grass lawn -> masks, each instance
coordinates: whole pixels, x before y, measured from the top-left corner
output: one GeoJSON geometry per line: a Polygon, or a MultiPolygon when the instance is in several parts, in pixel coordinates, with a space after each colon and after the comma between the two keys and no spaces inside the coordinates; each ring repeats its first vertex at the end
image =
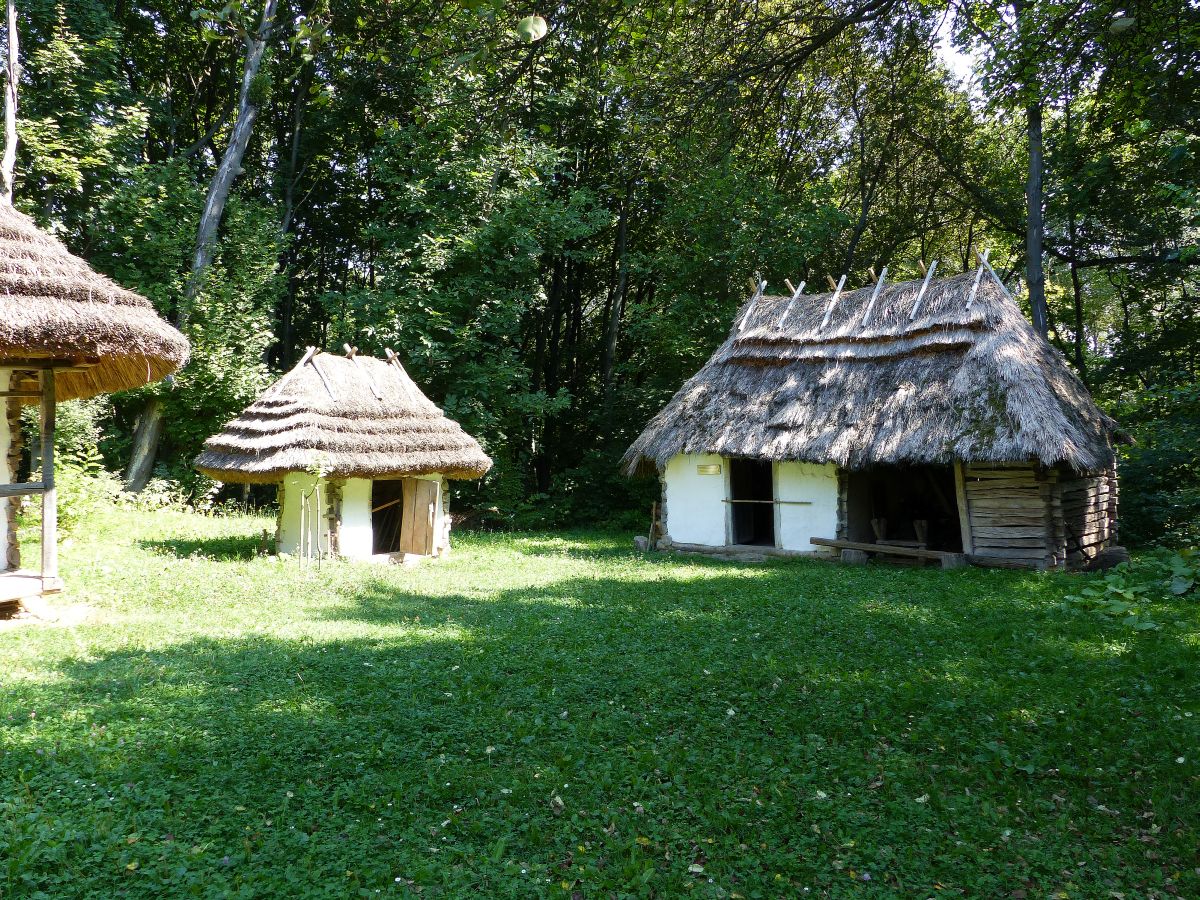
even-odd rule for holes
{"type": "Polygon", "coordinates": [[[749,565],[633,554],[626,535],[458,535],[453,559],[414,569],[328,564],[320,571],[253,554],[266,520],[110,510],[61,553],[71,603],[88,603],[91,617],[76,626],[19,625],[0,629],[0,896],[160,897],[165,896],[862,896],[1123,897],[1200,896],[1200,611],[1194,603],[1161,609],[1162,631],[1141,633],[1060,606],[1078,576],[840,566],[803,560],[749,565]]]}

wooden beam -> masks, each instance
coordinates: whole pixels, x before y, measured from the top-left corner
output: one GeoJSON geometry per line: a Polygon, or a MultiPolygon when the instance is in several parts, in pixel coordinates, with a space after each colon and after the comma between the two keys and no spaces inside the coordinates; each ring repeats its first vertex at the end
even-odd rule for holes
{"type": "Polygon", "coordinates": [[[759,301],[765,293],[766,281],[762,280],[759,284],[750,301],[745,312],[738,322],[737,329],[739,333],[743,330],[746,322],[750,317],[759,301]]]}
{"type": "Polygon", "coordinates": [[[826,277],[828,285],[831,291],[837,290],[834,282],[831,276],[827,275],[826,277]]]}
{"type": "Polygon", "coordinates": [[[970,555],[973,551],[973,539],[969,506],[965,490],[965,480],[962,462],[954,461],[954,470],[958,516],[960,525],[963,553],[970,555]]]}
{"type": "MultiPolygon", "coordinates": [[[[840,540],[818,537],[810,537],[809,542],[814,545],[830,547],[840,549],[855,549],[870,553],[876,553],[917,558],[940,560],[947,555],[946,551],[925,550],[911,547],[892,545],[885,542],[877,543],[871,543],[840,540]]],[[[956,555],[951,552],[949,555],[956,555]]]]}
{"type": "Polygon", "coordinates": [[[99,358],[83,357],[68,358],[64,357],[40,357],[6,358],[0,357],[0,369],[8,369],[36,371],[48,369],[71,370],[79,371],[99,365],[99,358]]]}
{"type": "Polygon", "coordinates": [[[981,262],[976,274],[966,307],[969,311],[977,294],[977,293],[985,267],[988,255],[991,251],[985,248],[981,254],[976,250],[976,256],[981,262]]]}
{"type": "Polygon", "coordinates": [[[0,397],[15,398],[40,398],[42,395],[40,390],[8,390],[6,391],[0,391],[0,397]]]}
{"type": "Polygon", "coordinates": [[[789,292],[794,294],[796,289],[790,280],[785,278],[784,283],[786,287],[789,292]]]}
{"type": "Polygon", "coordinates": [[[44,487],[42,493],[42,581],[58,578],[57,539],[57,508],[55,482],[54,437],[55,430],[56,398],[55,372],[52,367],[41,371],[41,385],[42,391],[40,415],[42,468],[42,483],[44,487]]]}
{"type": "Polygon", "coordinates": [[[43,493],[46,487],[44,482],[31,482],[27,483],[7,484],[0,484],[0,498],[23,496],[43,493]]]}
{"type": "Polygon", "coordinates": [[[1010,301],[1015,302],[1013,296],[989,262],[984,258],[983,264],[1003,293],[1010,301]]]}
{"type": "Polygon", "coordinates": [[[823,330],[828,324],[830,320],[835,306],[846,280],[847,276],[844,274],[836,285],[832,294],[828,302],[824,317],[819,330],[823,330]]]}
{"type": "Polygon", "coordinates": [[[803,291],[806,285],[806,281],[801,281],[798,287],[793,287],[791,299],[786,305],[783,313],[775,326],[777,330],[782,328],[795,303],[803,291]]]}
{"type": "Polygon", "coordinates": [[[309,361],[319,376],[324,386],[332,400],[337,401],[337,397],[324,373],[319,366],[314,355],[309,361]]]}
{"type": "MultiPolygon", "coordinates": [[[[888,271],[885,265],[876,281],[874,290],[863,316],[860,327],[865,327],[868,323],[878,297],[883,289],[888,271]]],[[[874,275],[873,269],[871,274],[874,275]]]]}
{"type": "Polygon", "coordinates": [[[920,309],[925,294],[938,264],[936,259],[931,262],[925,273],[925,277],[910,314],[910,321],[915,320],[920,309]]]}

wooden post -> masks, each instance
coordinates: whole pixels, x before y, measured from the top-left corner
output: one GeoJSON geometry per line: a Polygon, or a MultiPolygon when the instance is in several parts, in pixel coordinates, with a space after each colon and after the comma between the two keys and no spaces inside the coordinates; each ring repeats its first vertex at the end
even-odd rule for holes
{"type": "Polygon", "coordinates": [[[987,261],[990,250],[985,248],[982,252],[976,251],[976,256],[981,262],[976,274],[966,307],[969,311],[974,302],[987,261]]]}
{"type": "Polygon", "coordinates": [[[55,481],[54,441],[56,404],[55,372],[51,367],[41,371],[41,397],[40,420],[42,467],[42,481],[44,488],[42,495],[42,576],[43,588],[57,589],[58,568],[57,553],[57,511],[55,481]]]}
{"type": "Polygon", "coordinates": [[[925,271],[925,277],[910,314],[910,321],[914,321],[919,312],[922,302],[924,296],[938,264],[935,258],[925,271]]]}
{"type": "Polygon", "coordinates": [[[974,553],[968,505],[965,488],[965,476],[962,462],[955,461],[954,466],[957,505],[963,546],[962,551],[965,555],[974,553]]]}
{"type": "MultiPolygon", "coordinates": [[[[863,316],[861,323],[861,327],[865,327],[868,323],[877,299],[885,284],[888,270],[886,266],[884,266],[880,275],[875,280],[875,287],[863,316]]],[[[874,274],[873,268],[871,273],[874,274]]]]}
{"type": "MultiPolygon", "coordinates": [[[[833,293],[828,301],[824,317],[819,330],[823,330],[829,323],[834,309],[846,280],[847,276],[843,275],[834,287],[833,293]]],[[[832,285],[832,278],[830,282],[832,285]]]]}

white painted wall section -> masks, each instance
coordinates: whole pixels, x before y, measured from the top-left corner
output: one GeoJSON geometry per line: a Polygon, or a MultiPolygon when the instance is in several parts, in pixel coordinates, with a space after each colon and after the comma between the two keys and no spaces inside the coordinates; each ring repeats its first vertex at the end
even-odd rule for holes
{"type": "Polygon", "coordinates": [[[316,491],[317,477],[306,473],[288,473],[283,482],[283,502],[280,513],[280,528],[279,553],[298,555],[304,551],[315,557],[319,549],[322,554],[328,553],[327,493],[324,484],[316,491]],[[308,542],[302,542],[301,521],[308,534],[308,542]]]}
{"type": "Polygon", "coordinates": [[[349,559],[369,559],[373,551],[373,536],[371,511],[372,493],[372,483],[371,479],[352,478],[345,481],[342,490],[342,517],[339,538],[339,548],[341,555],[349,559]]]}
{"type": "MultiPolygon", "coordinates": [[[[13,483],[13,474],[9,469],[9,451],[14,437],[10,432],[8,417],[6,408],[0,407],[0,483],[7,484],[13,483]]],[[[0,572],[8,569],[7,551],[9,536],[8,522],[9,518],[9,507],[18,503],[20,498],[2,498],[0,502],[0,572]]],[[[10,385],[11,370],[0,370],[0,390],[8,390],[10,385]]],[[[40,501],[40,496],[34,495],[33,500],[40,501]]]]}
{"type": "Polygon", "coordinates": [[[783,503],[778,504],[777,546],[785,550],[814,551],[821,549],[809,542],[810,537],[836,538],[838,500],[837,469],[835,465],[794,462],[782,462],[775,465],[775,497],[781,501],[807,501],[807,505],[783,503]]]}
{"type": "Polygon", "coordinates": [[[726,543],[726,463],[720,456],[711,454],[680,454],[671,459],[664,473],[666,512],[664,526],[665,533],[673,542],[723,547],[726,543]],[[702,474],[697,467],[716,466],[716,474],[702,474]]]}

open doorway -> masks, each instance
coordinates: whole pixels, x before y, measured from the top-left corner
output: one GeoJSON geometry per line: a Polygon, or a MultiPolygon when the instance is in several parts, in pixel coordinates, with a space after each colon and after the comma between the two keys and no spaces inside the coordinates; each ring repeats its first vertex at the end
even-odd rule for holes
{"type": "Polygon", "coordinates": [[[374,554],[386,554],[399,552],[401,545],[401,533],[404,515],[404,503],[403,479],[372,481],[371,516],[374,554]]]}
{"type": "Polygon", "coordinates": [[[730,459],[729,464],[730,512],[730,536],[732,544],[775,546],[775,522],[774,489],[772,465],[770,461],[743,459],[730,459]]]}
{"type": "Polygon", "coordinates": [[[953,469],[949,466],[882,466],[844,473],[846,492],[846,539],[861,542],[894,544],[948,552],[962,552],[962,539],[957,507],[953,469]]]}

